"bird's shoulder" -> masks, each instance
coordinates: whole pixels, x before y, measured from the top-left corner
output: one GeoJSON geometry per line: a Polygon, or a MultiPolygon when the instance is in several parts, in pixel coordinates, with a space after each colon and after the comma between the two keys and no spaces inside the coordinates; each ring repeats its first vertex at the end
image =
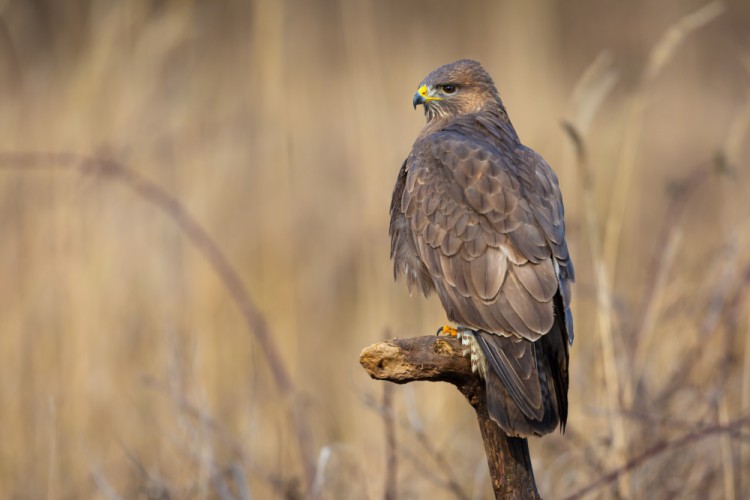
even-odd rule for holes
{"type": "Polygon", "coordinates": [[[447,127],[419,138],[407,160],[401,200],[401,212],[409,219],[416,238],[434,248],[439,247],[446,256],[451,256],[460,251],[465,259],[474,259],[484,254],[488,246],[495,248],[504,247],[514,260],[520,262],[530,258],[536,261],[543,257],[544,248],[538,248],[543,240],[542,233],[533,227],[533,214],[523,198],[521,183],[515,171],[515,163],[511,157],[515,146],[499,147],[479,133],[469,133],[455,127],[447,127]],[[507,247],[507,234],[512,232],[524,235],[530,243],[519,248],[507,247]],[[530,255],[526,257],[520,255],[525,249],[530,255]]]}
{"type": "Polygon", "coordinates": [[[446,159],[451,156],[455,159],[464,159],[485,161],[489,158],[497,162],[505,162],[509,168],[513,166],[512,157],[515,149],[519,144],[517,137],[509,124],[510,131],[506,132],[497,124],[493,124],[479,115],[468,115],[451,120],[435,130],[428,128],[416,139],[410,156],[415,160],[426,158],[446,159]]]}
{"type": "MultiPolygon", "coordinates": [[[[403,195],[400,200],[402,212],[414,223],[415,234],[421,234],[434,225],[443,229],[449,235],[459,230],[458,238],[475,240],[470,254],[475,255],[484,251],[485,245],[477,243],[479,234],[491,246],[499,245],[508,235],[512,247],[527,259],[536,262],[548,258],[551,251],[560,262],[567,263],[569,259],[565,238],[564,209],[557,177],[542,156],[517,141],[494,140],[484,131],[490,128],[462,121],[418,138],[406,164],[403,195]],[[463,219],[468,219],[469,232],[463,233],[463,219]],[[456,227],[451,226],[457,221],[462,222],[456,227]]],[[[445,241],[439,238],[428,238],[434,247],[440,245],[445,241]]],[[[443,236],[443,230],[429,234],[443,236]]]]}
{"type": "Polygon", "coordinates": [[[518,163],[515,157],[516,143],[510,140],[500,140],[491,134],[475,120],[464,119],[455,121],[440,129],[424,135],[417,139],[407,160],[407,185],[412,186],[417,182],[434,185],[455,184],[454,189],[440,188],[439,193],[446,191],[458,197],[461,191],[457,188],[465,190],[479,190],[489,195],[494,195],[501,189],[509,194],[517,192],[521,188],[518,178],[518,163]]]}

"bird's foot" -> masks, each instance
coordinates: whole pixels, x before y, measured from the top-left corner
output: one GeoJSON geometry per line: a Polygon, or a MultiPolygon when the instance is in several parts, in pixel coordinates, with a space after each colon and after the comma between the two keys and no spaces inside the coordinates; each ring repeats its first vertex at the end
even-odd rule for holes
{"type": "Polygon", "coordinates": [[[456,329],[446,324],[438,329],[436,335],[442,335],[454,337],[461,341],[462,347],[462,355],[470,358],[472,367],[472,372],[479,372],[480,376],[485,377],[485,364],[484,355],[481,350],[475,337],[475,331],[458,324],[456,329]]]}
{"type": "Polygon", "coordinates": [[[452,337],[458,337],[460,340],[460,333],[458,329],[454,328],[449,325],[446,325],[439,328],[436,333],[437,336],[444,335],[446,335],[452,337]]]}

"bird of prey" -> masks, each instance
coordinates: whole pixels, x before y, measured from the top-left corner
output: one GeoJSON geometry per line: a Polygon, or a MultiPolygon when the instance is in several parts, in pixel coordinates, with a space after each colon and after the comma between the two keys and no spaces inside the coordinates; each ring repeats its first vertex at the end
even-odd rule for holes
{"type": "Polygon", "coordinates": [[[569,344],[574,339],[569,292],[575,275],[565,239],[564,211],[557,176],[541,156],[520,142],[489,74],[476,61],[462,60],[436,68],[421,82],[412,105],[424,105],[426,123],[398,174],[390,209],[391,256],[394,262],[394,278],[403,275],[410,290],[415,284],[426,295],[435,290],[454,328],[446,326],[437,331],[461,337],[465,355],[471,354],[472,369],[485,379],[489,415],[507,435],[523,437],[551,433],[558,425],[564,430],[567,414],[569,344]]]}

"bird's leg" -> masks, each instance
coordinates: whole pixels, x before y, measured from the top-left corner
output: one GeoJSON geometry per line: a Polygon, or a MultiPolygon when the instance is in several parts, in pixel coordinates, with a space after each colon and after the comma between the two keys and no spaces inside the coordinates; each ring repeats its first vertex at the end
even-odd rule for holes
{"type": "Polygon", "coordinates": [[[483,353],[475,338],[475,331],[457,323],[456,329],[448,325],[440,327],[437,331],[436,335],[443,335],[455,337],[461,341],[463,349],[461,354],[471,358],[472,372],[479,372],[480,376],[484,377],[486,370],[486,364],[483,353]]]}
{"type": "Polygon", "coordinates": [[[461,353],[465,356],[470,357],[472,369],[474,373],[479,372],[479,374],[483,379],[486,375],[486,361],[482,349],[480,348],[475,336],[477,332],[471,329],[459,327],[458,338],[461,340],[463,349],[461,353]]]}

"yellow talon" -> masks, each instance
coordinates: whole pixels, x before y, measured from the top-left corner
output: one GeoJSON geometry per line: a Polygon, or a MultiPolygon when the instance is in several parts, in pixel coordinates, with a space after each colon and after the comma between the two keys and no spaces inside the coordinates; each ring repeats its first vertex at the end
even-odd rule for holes
{"type": "Polygon", "coordinates": [[[441,335],[441,334],[453,337],[457,337],[458,335],[458,330],[448,325],[445,325],[438,329],[437,334],[437,335],[441,335]]]}

